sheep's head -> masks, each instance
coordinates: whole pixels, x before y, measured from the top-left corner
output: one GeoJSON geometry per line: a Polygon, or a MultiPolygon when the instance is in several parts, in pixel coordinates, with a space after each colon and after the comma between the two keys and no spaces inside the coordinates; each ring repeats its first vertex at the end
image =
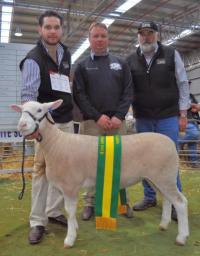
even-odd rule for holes
{"type": "MultiPolygon", "coordinates": [[[[21,117],[18,123],[17,129],[21,132],[21,134],[25,137],[32,135],[33,135],[38,132],[40,124],[41,121],[46,117],[48,112],[57,108],[62,104],[63,100],[60,100],[62,99],[56,101],[42,104],[38,102],[32,101],[26,102],[26,103],[22,105],[18,105],[14,104],[10,106],[14,111],[21,112],[21,117]]],[[[34,138],[34,136],[28,137],[30,139],[36,138],[36,134],[34,138]]]]}

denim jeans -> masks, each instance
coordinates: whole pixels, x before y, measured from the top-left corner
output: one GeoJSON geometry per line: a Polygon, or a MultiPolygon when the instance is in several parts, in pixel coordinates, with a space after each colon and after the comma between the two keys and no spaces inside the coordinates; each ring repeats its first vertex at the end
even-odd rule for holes
{"type": "Polygon", "coordinates": [[[194,123],[189,122],[187,125],[184,136],[179,136],[179,147],[180,147],[185,144],[187,144],[189,159],[192,163],[196,163],[198,161],[197,146],[198,141],[200,133],[198,127],[198,125],[194,123]],[[189,141],[193,141],[194,142],[191,142],[189,141]]]}
{"type": "MultiPolygon", "coordinates": [[[[152,132],[164,134],[173,140],[176,146],[177,149],[178,147],[179,126],[179,120],[177,116],[167,118],[159,119],[155,119],[137,118],[136,121],[136,129],[138,133],[147,132],[152,132]]],[[[154,201],[156,198],[156,193],[155,191],[146,180],[143,180],[144,194],[145,198],[150,201],[154,201]]],[[[183,191],[182,190],[180,179],[178,173],[177,180],[177,186],[179,191],[183,191]]]]}

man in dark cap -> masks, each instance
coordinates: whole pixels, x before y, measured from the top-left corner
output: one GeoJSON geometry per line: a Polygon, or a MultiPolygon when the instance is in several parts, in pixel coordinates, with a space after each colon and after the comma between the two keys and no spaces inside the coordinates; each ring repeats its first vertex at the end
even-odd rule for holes
{"type": "Polygon", "coordinates": [[[155,31],[159,32],[158,31],[158,26],[152,21],[146,21],[148,22],[144,22],[140,24],[138,28],[138,32],[139,32],[143,29],[147,29],[155,31]]]}
{"type": "MultiPolygon", "coordinates": [[[[187,124],[187,110],[190,106],[189,101],[189,90],[188,81],[184,65],[178,52],[171,47],[162,45],[159,40],[158,26],[152,21],[148,21],[140,24],[138,28],[138,36],[139,46],[135,53],[131,54],[127,59],[132,75],[134,92],[133,107],[136,120],[136,126],[137,132],[154,132],[164,134],[172,139],[177,147],[179,131],[184,131],[187,124]]],[[[142,201],[135,204],[133,208],[135,210],[140,211],[157,205],[156,197],[156,193],[147,181],[143,179],[144,193],[144,197],[142,201]]],[[[177,176],[177,186],[180,191],[182,190],[179,176],[177,176]]],[[[172,218],[176,220],[176,213],[173,207],[172,218]]]]}

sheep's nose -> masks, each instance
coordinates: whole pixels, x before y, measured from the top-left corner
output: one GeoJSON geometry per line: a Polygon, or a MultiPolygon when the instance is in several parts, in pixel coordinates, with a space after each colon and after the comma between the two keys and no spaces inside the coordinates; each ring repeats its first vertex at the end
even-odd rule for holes
{"type": "Polygon", "coordinates": [[[21,122],[20,121],[19,126],[20,129],[25,128],[27,127],[27,123],[25,122],[21,122]]]}

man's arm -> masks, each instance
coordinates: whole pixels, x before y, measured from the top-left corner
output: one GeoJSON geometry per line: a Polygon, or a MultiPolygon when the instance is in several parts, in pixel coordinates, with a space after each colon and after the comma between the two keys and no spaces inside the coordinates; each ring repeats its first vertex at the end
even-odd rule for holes
{"type": "Polygon", "coordinates": [[[40,84],[40,70],[38,65],[34,60],[30,59],[26,59],[23,65],[22,72],[21,74],[22,76],[21,98],[21,102],[23,103],[29,101],[37,101],[38,91],[40,84]]]}
{"type": "Polygon", "coordinates": [[[130,70],[127,63],[124,63],[123,66],[123,71],[122,88],[123,88],[122,95],[121,95],[119,103],[115,116],[116,117],[121,120],[124,120],[126,115],[133,100],[133,93],[132,78],[130,70]]]}
{"type": "Polygon", "coordinates": [[[83,70],[82,72],[81,67],[79,64],[76,69],[74,74],[73,85],[73,96],[76,103],[80,109],[83,114],[87,116],[91,119],[96,121],[100,118],[101,114],[92,106],[88,97],[85,86],[86,86],[86,82],[84,79],[83,70]]]}
{"type": "MultiPolygon", "coordinates": [[[[26,59],[24,62],[21,75],[22,75],[22,81],[21,96],[21,100],[22,104],[23,104],[28,101],[37,101],[38,91],[40,84],[40,72],[38,64],[33,60],[31,59],[26,59]]],[[[29,136],[26,136],[26,139],[34,139],[36,135],[35,136],[35,133],[29,136]]],[[[36,131],[37,134],[40,131],[36,131]]]]}
{"type": "Polygon", "coordinates": [[[178,86],[179,94],[179,106],[180,116],[179,121],[180,131],[184,131],[186,127],[187,123],[187,110],[188,110],[190,106],[189,87],[187,76],[184,66],[184,64],[178,52],[175,49],[175,73],[176,81],[178,86]]]}
{"type": "Polygon", "coordinates": [[[105,130],[109,130],[112,129],[112,124],[110,119],[107,115],[99,113],[91,104],[87,94],[85,86],[86,86],[86,82],[84,79],[84,75],[80,65],[78,65],[76,70],[75,71],[73,83],[73,93],[74,99],[76,103],[80,109],[83,114],[84,114],[89,118],[95,121],[96,121],[97,125],[103,129],[105,130]]]}

